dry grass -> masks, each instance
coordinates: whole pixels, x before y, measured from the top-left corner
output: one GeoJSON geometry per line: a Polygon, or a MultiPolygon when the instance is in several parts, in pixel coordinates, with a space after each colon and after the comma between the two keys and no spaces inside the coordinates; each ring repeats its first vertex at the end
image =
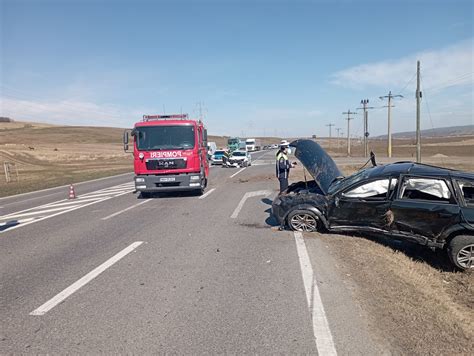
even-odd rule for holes
{"type": "Polygon", "coordinates": [[[3,176],[0,185],[0,196],[4,196],[87,180],[132,171],[133,167],[131,155],[123,152],[121,140],[123,130],[115,128],[71,127],[56,126],[43,124],[25,123],[13,122],[15,123],[0,123],[0,162],[14,162],[18,170],[19,180],[7,184],[3,176]]]}
{"type": "Polygon", "coordinates": [[[401,350],[403,354],[432,355],[455,354],[471,354],[474,347],[474,292],[473,287],[474,273],[453,273],[445,268],[438,269],[441,251],[436,253],[424,248],[407,244],[396,245],[377,238],[373,240],[340,235],[323,235],[315,233],[307,234],[307,238],[318,238],[323,240],[330,252],[336,259],[339,272],[354,281],[357,286],[356,294],[358,301],[371,317],[371,325],[374,333],[389,342],[394,350],[401,350]],[[420,259],[429,263],[419,263],[420,259]]]}

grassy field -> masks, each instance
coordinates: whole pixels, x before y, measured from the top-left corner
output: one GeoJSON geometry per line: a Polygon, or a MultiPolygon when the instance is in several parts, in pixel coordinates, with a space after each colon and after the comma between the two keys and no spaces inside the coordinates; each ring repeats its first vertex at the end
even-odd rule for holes
{"type": "Polygon", "coordinates": [[[124,153],[121,141],[123,129],[115,128],[57,126],[38,124],[13,122],[15,123],[0,123],[0,161],[15,163],[19,178],[10,183],[6,183],[2,167],[2,175],[0,185],[0,196],[4,196],[88,180],[121,173],[133,171],[132,158],[131,154],[124,153]]]}

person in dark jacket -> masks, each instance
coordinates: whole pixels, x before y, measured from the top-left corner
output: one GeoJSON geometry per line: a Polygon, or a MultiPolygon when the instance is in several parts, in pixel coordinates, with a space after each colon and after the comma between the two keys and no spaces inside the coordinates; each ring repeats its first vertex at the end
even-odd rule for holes
{"type": "Polygon", "coordinates": [[[276,175],[279,181],[280,185],[280,195],[288,186],[288,180],[289,172],[293,165],[289,161],[287,152],[288,146],[286,145],[280,145],[280,148],[276,155],[276,175]]]}

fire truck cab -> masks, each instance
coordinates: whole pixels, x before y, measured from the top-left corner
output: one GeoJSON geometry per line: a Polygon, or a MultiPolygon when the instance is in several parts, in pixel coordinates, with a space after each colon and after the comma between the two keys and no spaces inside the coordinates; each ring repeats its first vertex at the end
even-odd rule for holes
{"type": "Polygon", "coordinates": [[[133,155],[134,159],[135,185],[137,191],[141,192],[143,197],[147,197],[154,192],[195,190],[202,195],[207,185],[209,170],[209,165],[207,157],[207,132],[201,120],[190,120],[187,114],[182,115],[144,115],[143,120],[135,124],[133,130],[125,130],[123,142],[125,151],[129,150],[129,133],[133,138],[133,155]]]}

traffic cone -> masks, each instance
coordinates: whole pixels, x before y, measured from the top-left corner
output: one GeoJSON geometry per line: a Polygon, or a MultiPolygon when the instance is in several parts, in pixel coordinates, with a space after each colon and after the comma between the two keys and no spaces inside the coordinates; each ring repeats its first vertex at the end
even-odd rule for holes
{"type": "Polygon", "coordinates": [[[75,189],[74,191],[74,186],[71,184],[69,188],[69,198],[67,199],[74,199],[76,198],[75,189]]]}

